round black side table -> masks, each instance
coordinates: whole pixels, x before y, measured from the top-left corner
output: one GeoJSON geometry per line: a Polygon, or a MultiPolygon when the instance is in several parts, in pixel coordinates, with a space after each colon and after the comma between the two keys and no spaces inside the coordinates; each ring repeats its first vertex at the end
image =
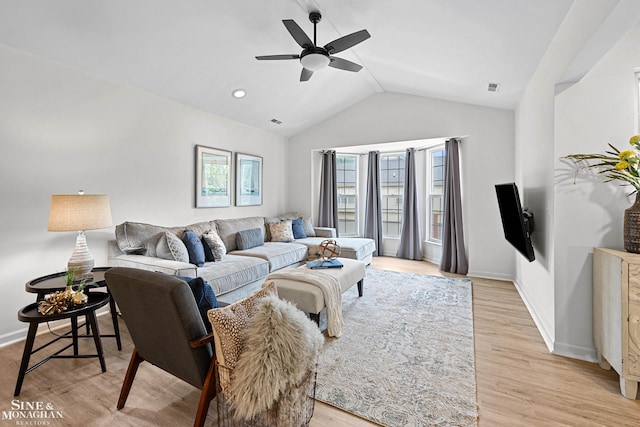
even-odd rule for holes
{"type": "Polygon", "coordinates": [[[106,372],[106,368],[96,315],[96,310],[106,305],[111,298],[107,293],[97,292],[88,294],[88,302],[82,306],[75,308],[71,308],[61,313],[50,315],[43,315],[38,312],[38,302],[29,304],[18,312],[18,320],[29,323],[29,328],[15,390],[14,397],[19,395],[25,375],[53,358],[80,358],[95,357],[99,358],[102,372],[106,372]],[[29,368],[29,362],[32,355],[59,340],[69,336],[65,335],[57,337],[45,344],[33,350],[37,330],[40,323],[71,318],[72,326],[72,342],[29,368]],[[78,343],[77,320],[78,316],[86,316],[92,334],[96,349],[96,354],[78,355],[78,343]],[[73,355],[61,355],[62,352],[73,346],[73,355]]]}
{"type": "MultiPolygon", "coordinates": [[[[57,273],[36,278],[29,281],[25,285],[25,291],[31,293],[37,293],[37,301],[43,300],[46,295],[56,291],[64,291],[66,287],[65,271],[57,273]]],[[[108,287],[103,274],[112,267],[94,267],[92,271],[93,278],[85,283],[85,288],[89,290],[94,288],[107,287],[107,293],[109,293],[108,287]]],[[[114,331],[114,334],[105,334],[100,336],[115,338],[118,350],[122,349],[116,306],[114,299],[110,298],[109,302],[114,331]]]]}

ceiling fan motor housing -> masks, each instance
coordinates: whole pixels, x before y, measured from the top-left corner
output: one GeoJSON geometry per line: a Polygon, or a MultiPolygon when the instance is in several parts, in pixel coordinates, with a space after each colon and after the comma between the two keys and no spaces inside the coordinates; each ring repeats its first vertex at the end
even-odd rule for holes
{"type": "Polygon", "coordinates": [[[311,13],[310,11],[309,18],[310,22],[316,24],[321,21],[322,17],[320,12],[318,11],[312,11],[311,13]]]}

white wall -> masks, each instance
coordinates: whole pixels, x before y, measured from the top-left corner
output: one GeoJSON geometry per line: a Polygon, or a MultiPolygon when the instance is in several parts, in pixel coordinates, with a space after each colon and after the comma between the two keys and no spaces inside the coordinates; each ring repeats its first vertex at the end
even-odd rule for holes
{"type": "MultiPolygon", "coordinates": [[[[600,119],[597,114],[583,117],[567,108],[555,111],[556,90],[565,89],[567,85],[556,87],[573,58],[577,57],[615,5],[615,0],[596,3],[575,1],[523,95],[516,111],[516,174],[524,202],[535,214],[536,226],[534,245],[537,259],[532,264],[517,258],[516,284],[550,350],[555,353],[587,360],[594,360],[592,327],[590,263],[586,261],[592,246],[600,240],[596,237],[604,231],[595,224],[585,225],[591,216],[602,217],[599,211],[574,209],[568,205],[576,202],[557,199],[556,185],[564,185],[570,177],[565,171],[559,173],[557,157],[571,152],[563,149],[560,140],[570,140],[574,152],[583,152],[588,145],[584,139],[586,129],[598,125],[600,119]],[[574,224],[570,229],[574,236],[567,241],[568,223],[574,224]],[[573,127],[587,127],[573,135],[573,127]],[[583,246],[572,246],[579,241],[583,246]]],[[[602,102],[601,95],[590,94],[580,100],[587,105],[603,104],[603,108],[618,108],[602,102]]],[[[557,96],[560,100],[583,83],[578,83],[557,96]]],[[[603,141],[601,132],[587,138],[603,141]]]]}
{"type": "MultiPolygon", "coordinates": [[[[174,103],[147,93],[111,83],[0,45],[0,198],[2,202],[0,221],[2,241],[0,248],[0,344],[24,337],[27,325],[17,321],[16,313],[22,306],[35,301],[35,295],[24,292],[24,282],[39,276],[65,270],[75,242],[75,234],[46,232],[51,194],[72,194],[82,189],[89,193],[109,194],[114,224],[128,220],[170,225],[185,225],[196,221],[238,216],[273,215],[285,211],[287,172],[287,142],[284,138],[174,103]],[[264,204],[259,207],[194,209],[194,148],[196,144],[253,154],[264,157],[264,204]]],[[[87,231],[88,244],[99,266],[106,265],[106,240],[113,238],[114,230],[87,231]]]]}
{"type": "Polygon", "coordinates": [[[325,148],[453,136],[469,135],[461,145],[461,154],[465,239],[470,267],[469,275],[509,279],[513,278],[514,251],[504,239],[494,188],[496,183],[513,181],[515,168],[513,164],[514,118],[512,111],[489,108],[435,99],[387,92],[374,95],[320,124],[292,138],[290,146],[290,162],[296,165],[296,179],[289,180],[287,205],[292,209],[311,214],[315,218],[318,212],[316,202],[311,195],[316,194],[319,180],[319,154],[313,155],[312,150],[325,148]]]}
{"type": "MultiPolygon", "coordinates": [[[[557,340],[575,347],[591,349],[588,355],[595,360],[592,324],[592,247],[606,247],[623,249],[623,212],[633,201],[626,196],[632,191],[631,187],[624,188],[614,183],[603,184],[602,179],[591,173],[581,173],[574,182],[573,167],[569,164],[556,159],[556,258],[557,340]],[[583,325],[578,335],[576,324],[583,325]]],[[[636,115],[637,85],[633,71],[640,68],[640,26],[636,25],[582,80],[556,97],[556,158],[573,153],[602,153],[608,149],[607,142],[621,149],[627,149],[629,137],[637,131],[636,115]]]]}

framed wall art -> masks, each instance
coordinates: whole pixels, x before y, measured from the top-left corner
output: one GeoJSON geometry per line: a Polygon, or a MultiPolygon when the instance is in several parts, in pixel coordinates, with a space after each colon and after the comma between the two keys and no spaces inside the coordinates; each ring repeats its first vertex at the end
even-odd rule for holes
{"type": "Polygon", "coordinates": [[[240,153],[236,153],[236,182],[235,186],[236,190],[236,206],[250,206],[262,204],[262,157],[240,153]]]}
{"type": "Polygon", "coordinates": [[[195,194],[196,208],[219,207],[226,207],[231,206],[232,189],[231,188],[231,161],[232,153],[229,151],[196,145],[195,194]]]}

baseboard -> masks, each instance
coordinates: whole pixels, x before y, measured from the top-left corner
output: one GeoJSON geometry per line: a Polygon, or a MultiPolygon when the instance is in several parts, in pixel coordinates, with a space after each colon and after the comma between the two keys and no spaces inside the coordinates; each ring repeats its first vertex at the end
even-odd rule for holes
{"type": "Polygon", "coordinates": [[[550,353],[553,353],[554,341],[551,334],[544,327],[538,315],[522,290],[522,288],[518,281],[514,279],[513,282],[521,298],[532,318],[548,349],[550,353]]]}
{"type": "Polygon", "coordinates": [[[593,348],[588,348],[562,343],[555,342],[552,353],[556,355],[577,359],[589,362],[598,363],[597,355],[597,351],[593,348]]]}
{"type": "MultiPolygon", "coordinates": [[[[4,334],[5,335],[0,336],[0,348],[2,348],[26,340],[26,336],[28,331],[28,326],[15,331],[4,334]]],[[[56,330],[64,327],[68,327],[69,323],[65,320],[51,322],[50,327],[51,330],[56,330]]],[[[110,313],[108,305],[96,311],[97,317],[110,313]]],[[[39,335],[49,332],[49,328],[45,326],[36,333],[39,335]]],[[[40,324],[45,325],[45,323],[40,324]]]]}
{"type": "Polygon", "coordinates": [[[25,340],[27,335],[28,327],[15,331],[4,334],[0,337],[0,348],[2,348],[13,344],[25,340]]]}
{"type": "Polygon", "coordinates": [[[513,282],[513,276],[505,274],[498,274],[494,273],[475,270],[469,270],[466,276],[480,278],[484,279],[497,280],[513,282]]]}

